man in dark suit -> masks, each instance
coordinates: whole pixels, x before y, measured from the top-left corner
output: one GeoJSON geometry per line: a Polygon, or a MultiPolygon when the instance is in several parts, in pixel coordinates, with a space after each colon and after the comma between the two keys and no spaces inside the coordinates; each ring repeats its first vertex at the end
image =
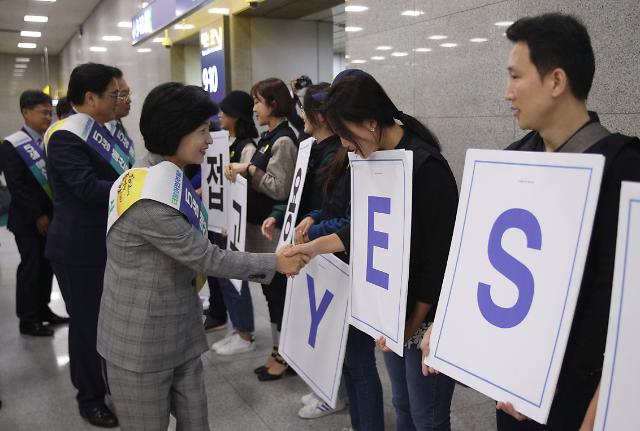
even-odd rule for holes
{"type": "Polygon", "coordinates": [[[115,109],[120,94],[116,77],[122,73],[116,68],[100,64],[87,63],[77,66],[71,73],[67,96],[76,113],[51,127],[45,138],[47,153],[47,165],[54,196],[55,216],[50,226],[45,254],[49,258],[60,285],[70,317],[69,346],[71,381],[78,391],[77,399],[81,416],[95,426],[115,428],[118,424],[118,420],[105,404],[105,386],[101,372],[102,362],[96,350],[96,332],[106,259],[106,245],[105,240],[109,194],[112,184],[127,167],[121,149],[103,124],[115,119],[115,109]]]}
{"type": "Polygon", "coordinates": [[[51,311],[49,305],[53,273],[50,265],[44,254],[47,231],[52,217],[53,210],[44,162],[43,135],[51,123],[52,113],[51,97],[39,90],[27,90],[20,96],[20,107],[24,122],[23,127],[17,132],[7,137],[0,145],[0,159],[12,198],[9,210],[7,227],[14,235],[21,259],[17,271],[16,294],[16,311],[20,322],[19,327],[20,333],[35,336],[53,336],[53,330],[42,322],[47,322],[52,325],[66,323],[69,319],[58,316],[51,311]]]}

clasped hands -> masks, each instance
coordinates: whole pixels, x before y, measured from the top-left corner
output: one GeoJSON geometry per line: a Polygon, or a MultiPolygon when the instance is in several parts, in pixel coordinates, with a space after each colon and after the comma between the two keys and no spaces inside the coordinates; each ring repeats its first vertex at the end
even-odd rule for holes
{"type": "MultiPolygon", "coordinates": [[[[296,227],[295,238],[296,245],[285,245],[277,251],[278,259],[283,261],[292,262],[294,266],[292,269],[288,268],[283,271],[277,270],[290,277],[298,274],[299,270],[313,258],[316,254],[313,249],[309,246],[307,233],[309,228],[313,223],[312,217],[307,217],[296,227]],[[301,266],[295,267],[296,263],[301,266]]],[[[262,234],[269,240],[273,239],[273,234],[276,224],[275,218],[269,217],[262,223],[262,234]]]]}

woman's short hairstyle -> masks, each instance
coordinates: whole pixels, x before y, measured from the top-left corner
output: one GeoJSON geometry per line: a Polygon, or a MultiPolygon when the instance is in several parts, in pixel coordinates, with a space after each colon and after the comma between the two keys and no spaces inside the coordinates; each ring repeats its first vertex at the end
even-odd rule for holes
{"type": "Polygon", "coordinates": [[[139,125],[147,150],[156,154],[170,156],[176,153],[181,139],[192,132],[218,112],[218,107],[209,97],[207,93],[200,87],[191,85],[184,85],[180,83],[170,82],[155,87],[147,96],[143,104],[139,125]]]}
{"type": "Polygon", "coordinates": [[[277,117],[285,117],[289,116],[293,108],[293,100],[285,83],[281,80],[277,78],[270,78],[265,80],[260,81],[253,85],[250,93],[253,98],[258,98],[258,96],[265,100],[266,104],[272,108],[272,116],[277,117]]]}
{"type": "Polygon", "coordinates": [[[96,94],[102,94],[106,89],[112,80],[122,76],[121,70],[111,66],[95,63],[85,63],[75,67],[72,71],[68,85],[67,98],[74,105],[81,106],[84,102],[84,97],[87,92],[92,92],[96,94]]]}

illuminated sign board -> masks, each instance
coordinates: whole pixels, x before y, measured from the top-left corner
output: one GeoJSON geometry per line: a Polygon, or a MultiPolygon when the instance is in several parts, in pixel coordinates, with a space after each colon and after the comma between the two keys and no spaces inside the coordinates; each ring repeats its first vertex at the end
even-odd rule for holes
{"type": "Polygon", "coordinates": [[[203,88],[207,91],[214,102],[219,103],[224,97],[226,93],[225,77],[225,59],[223,22],[221,19],[219,23],[211,27],[206,27],[202,29],[200,34],[201,66],[202,82],[203,88]]]}
{"type": "Polygon", "coordinates": [[[135,45],[178,20],[198,7],[212,0],[155,0],[143,9],[132,18],[132,26],[131,30],[132,44],[135,45]]]}

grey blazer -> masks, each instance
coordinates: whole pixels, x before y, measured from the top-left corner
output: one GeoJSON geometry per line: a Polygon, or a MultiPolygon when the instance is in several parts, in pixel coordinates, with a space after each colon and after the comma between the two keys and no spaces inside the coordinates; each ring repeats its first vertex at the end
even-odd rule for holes
{"type": "Polygon", "coordinates": [[[97,351],[107,360],[119,367],[136,372],[152,372],[173,368],[205,352],[208,348],[202,322],[202,305],[192,281],[197,272],[219,277],[248,280],[268,284],[274,276],[276,265],[275,254],[242,253],[219,249],[193,227],[179,211],[156,201],[142,200],[130,207],[111,228],[107,237],[107,258],[97,333],[97,351]]]}

